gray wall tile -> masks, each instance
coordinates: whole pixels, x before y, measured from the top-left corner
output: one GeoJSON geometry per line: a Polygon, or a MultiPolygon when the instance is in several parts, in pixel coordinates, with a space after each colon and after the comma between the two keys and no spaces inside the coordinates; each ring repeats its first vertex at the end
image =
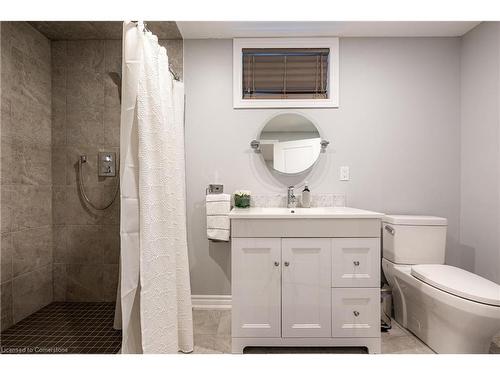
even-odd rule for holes
{"type": "Polygon", "coordinates": [[[20,177],[22,168],[21,169],[22,163],[12,162],[20,160],[22,156],[23,147],[20,141],[8,136],[1,136],[1,184],[4,185],[16,183],[20,183],[21,179],[20,177]]]}
{"type": "Polygon", "coordinates": [[[122,40],[105,40],[105,72],[117,72],[121,74],[122,70],[121,62],[122,58],[122,40]]]}
{"type": "Polygon", "coordinates": [[[46,63],[50,64],[50,41],[26,22],[3,22],[2,34],[8,35],[11,44],[16,46],[26,54],[32,56],[36,59],[40,60],[41,63],[46,63]]]}
{"type": "Polygon", "coordinates": [[[68,245],[68,227],[65,225],[53,225],[53,263],[67,263],[68,245]]]}
{"type": "Polygon", "coordinates": [[[13,317],[15,323],[16,323],[43,307],[52,302],[53,291],[52,278],[52,264],[39,268],[34,271],[26,273],[13,279],[12,284],[13,317]]]}
{"type": "Polygon", "coordinates": [[[1,158],[2,179],[0,184],[2,203],[1,217],[2,239],[1,269],[2,277],[2,330],[52,301],[52,212],[51,85],[51,55],[50,42],[25,22],[2,22],[1,49],[2,66],[1,73],[2,83],[1,110],[2,115],[1,130],[2,153],[1,158]]]}
{"type": "Polygon", "coordinates": [[[66,156],[66,146],[60,146],[52,145],[52,153],[51,157],[52,161],[51,167],[52,171],[52,181],[53,185],[66,185],[66,169],[67,165],[66,156]]]}
{"type": "Polygon", "coordinates": [[[8,281],[12,279],[12,258],[13,254],[12,245],[12,237],[11,233],[3,233],[1,236],[1,246],[0,250],[1,254],[1,260],[0,258],[1,267],[0,271],[1,275],[1,283],[8,281]]]}
{"type": "Polygon", "coordinates": [[[57,88],[53,90],[52,99],[52,144],[56,146],[66,144],[66,97],[65,92],[60,92],[57,88]]]}
{"type": "Polygon", "coordinates": [[[67,282],[66,273],[66,264],[54,263],[53,266],[53,300],[57,302],[62,302],[66,301],[67,282]]]}
{"type": "Polygon", "coordinates": [[[11,184],[40,185],[51,185],[51,146],[39,144],[31,142],[26,142],[16,138],[5,136],[2,139],[2,161],[2,184],[6,185],[11,184]]]}
{"type": "Polygon", "coordinates": [[[118,264],[106,264],[102,266],[103,268],[103,280],[102,278],[103,283],[102,288],[103,292],[102,296],[102,300],[106,302],[111,302],[116,300],[118,283],[119,273],[119,268],[118,264]]]}
{"type": "Polygon", "coordinates": [[[103,264],[119,265],[120,249],[120,229],[119,225],[102,225],[100,228],[100,235],[103,251],[102,258],[103,264]]]}
{"type": "Polygon", "coordinates": [[[12,280],[4,283],[3,282],[0,286],[1,301],[0,302],[1,314],[0,312],[1,317],[0,324],[0,332],[3,331],[13,325],[14,319],[13,320],[12,297],[12,280]]]}
{"type": "Polygon", "coordinates": [[[20,185],[3,185],[2,196],[4,192],[8,199],[2,209],[10,210],[10,227],[12,231],[17,231],[30,228],[35,228],[52,224],[52,186],[20,185]]]}
{"type": "MultiPolygon", "coordinates": [[[[53,202],[54,222],[55,225],[84,225],[97,224],[106,219],[104,218],[111,213],[97,211],[87,206],[79,194],[77,186],[54,186],[53,202]]],[[[101,204],[103,197],[103,187],[94,185],[85,187],[86,192],[90,199],[97,204],[101,204]]]]}
{"type": "MultiPolygon", "coordinates": [[[[80,155],[85,154],[88,160],[83,167],[83,180],[87,194],[95,204],[101,205],[108,202],[113,195],[118,178],[98,178],[97,173],[97,152],[102,151],[115,151],[119,161],[120,125],[120,107],[119,88],[108,72],[122,73],[121,62],[122,48],[120,40],[90,40],[86,41],[60,41],[52,43],[52,164],[54,240],[54,295],[56,299],[76,301],[111,300],[116,299],[116,285],[118,269],[120,241],[119,230],[119,199],[109,208],[103,212],[92,209],[83,200],[78,190],[78,171],[77,166],[80,155]]],[[[182,72],[182,41],[161,41],[167,48],[176,71],[182,72]]]]}
{"type": "Polygon", "coordinates": [[[102,264],[103,245],[103,241],[101,237],[102,233],[99,226],[91,225],[80,225],[74,226],[72,225],[67,227],[68,242],[66,258],[66,263],[75,264],[93,264],[98,265],[102,264]]]}
{"type": "Polygon", "coordinates": [[[87,70],[86,71],[104,72],[104,50],[105,44],[104,40],[88,40],[84,41],[67,41],[67,51],[68,65],[67,67],[70,72],[87,70]]]}
{"type": "Polygon", "coordinates": [[[12,257],[13,265],[13,277],[16,277],[25,273],[33,271],[38,268],[48,265],[52,263],[52,225],[12,233],[12,247],[13,253],[12,257]]]}
{"type": "Polygon", "coordinates": [[[42,144],[51,144],[51,109],[46,107],[42,104],[33,101],[24,96],[10,96],[11,108],[10,118],[12,126],[2,131],[3,135],[15,137],[25,140],[42,144]]]}
{"type": "Polygon", "coordinates": [[[102,301],[103,289],[102,290],[103,278],[103,270],[102,265],[66,264],[66,281],[67,285],[66,294],[66,301],[102,301]]]}
{"type": "Polygon", "coordinates": [[[4,233],[10,232],[12,227],[12,213],[13,215],[11,201],[12,200],[11,195],[12,197],[11,191],[5,189],[3,185],[1,187],[0,201],[1,200],[0,220],[1,224],[1,232],[4,233]]]}

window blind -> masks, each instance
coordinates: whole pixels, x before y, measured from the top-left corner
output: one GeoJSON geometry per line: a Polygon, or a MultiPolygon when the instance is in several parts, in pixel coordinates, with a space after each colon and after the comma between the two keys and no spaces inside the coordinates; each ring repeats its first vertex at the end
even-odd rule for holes
{"type": "Polygon", "coordinates": [[[247,49],[243,48],[242,53],[242,60],[243,72],[242,77],[243,99],[328,99],[328,78],[329,49],[297,48],[265,48],[247,49]]]}

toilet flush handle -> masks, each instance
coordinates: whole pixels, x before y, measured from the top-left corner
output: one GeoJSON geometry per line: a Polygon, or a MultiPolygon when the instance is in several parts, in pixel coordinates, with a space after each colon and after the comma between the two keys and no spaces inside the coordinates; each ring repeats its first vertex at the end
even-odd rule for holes
{"type": "Polygon", "coordinates": [[[395,233],[395,229],[389,225],[385,225],[385,227],[384,227],[386,231],[387,231],[392,235],[396,234],[395,233]]]}

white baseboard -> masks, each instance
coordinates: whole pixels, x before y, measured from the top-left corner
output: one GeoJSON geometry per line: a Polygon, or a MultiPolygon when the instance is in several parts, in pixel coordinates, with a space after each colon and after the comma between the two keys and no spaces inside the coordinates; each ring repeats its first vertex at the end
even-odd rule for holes
{"type": "Polygon", "coordinates": [[[231,295],[192,295],[192,301],[193,309],[231,309],[232,303],[232,299],[231,295]]]}

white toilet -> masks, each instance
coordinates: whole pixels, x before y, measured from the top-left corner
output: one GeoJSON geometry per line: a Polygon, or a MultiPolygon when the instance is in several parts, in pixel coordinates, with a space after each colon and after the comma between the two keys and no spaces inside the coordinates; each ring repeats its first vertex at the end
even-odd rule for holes
{"type": "Polygon", "coordinates": [[[492,337],[500,332],[500,286],[477,275],[456,267],[444,265],[447,224],[446,218],[426,216],[387,215],[383,221],[383,253],[382,266],[384,274],[392,289],[396,321],[417,336],[437,353],[488,353],[492,337]]]}

